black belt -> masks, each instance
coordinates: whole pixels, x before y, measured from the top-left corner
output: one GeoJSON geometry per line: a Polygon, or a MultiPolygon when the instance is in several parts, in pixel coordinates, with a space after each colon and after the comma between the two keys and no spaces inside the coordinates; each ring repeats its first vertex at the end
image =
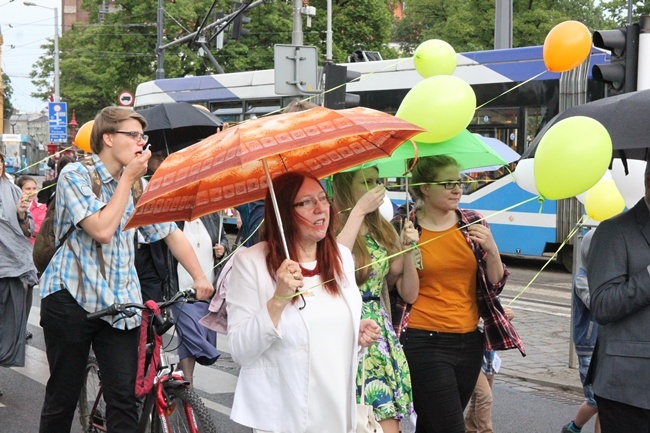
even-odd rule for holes
{"type": "Polygon", "coordinates": [[[363,296],[362,298],[363,302],[378,301],[380,301],[381,300],[379,296],[363,296]]]}

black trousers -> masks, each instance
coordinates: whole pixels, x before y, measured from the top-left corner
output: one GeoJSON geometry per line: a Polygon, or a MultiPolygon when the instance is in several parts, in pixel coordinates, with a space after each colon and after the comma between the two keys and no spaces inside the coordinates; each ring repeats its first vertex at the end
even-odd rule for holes
{"type": "Polygon", "coordinates": [[[633,406],[623,403],[603,398],[596,395],[595,397],[598,407],[598,415],[600,422],[602,433],[650,433],[650,409],[645,409],[633,406]]]}
{"type": "Polygon", "coordinates": [[[401,336],[401,340],[410,370],[414,405],[414,409],[417,414],[416,433],[465,433],[464,412],[477,382],[483,360],[484,346],[483,334],[478,331],[462,334],[434,332],[408,328],[401,336]]]}
{"type": "Polygon", "coordinates": [[[40,433],[61,433],[70,432],[71,427],[83,383],[85,369],[91,344],[100,367],[107,410],[107,421],[108,433],[131,433],[136,430],[138,421],[135,391],[135,380],[137,363],[138,329],[125,331],[114,328],[108,323],[100,319],[90,321],[86,319],[86,313],[66,289],[43,298],[41,305],[41,325],[43,329],[50,372],[40,423],[40,433]]]}

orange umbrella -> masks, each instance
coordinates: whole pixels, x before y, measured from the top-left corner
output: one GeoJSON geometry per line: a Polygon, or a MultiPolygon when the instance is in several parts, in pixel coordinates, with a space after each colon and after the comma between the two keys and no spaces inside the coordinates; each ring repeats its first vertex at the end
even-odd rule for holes
{"type": "Polygon", "coordinates": [[[284,114],[252,120],[227,129],[169,156],[153,175],[126,227],[131,228],[159,222],[190,220],[224,209],[264,198],[269,179],[288,171],[305,171],[321,178],[374,159],[390,155],[396,147],[424,129],[388,114],[363,107],[337,111],[316,107],[306,111],[284,114]],[[265,174],[265,164],[269,170],[265,174]]]}

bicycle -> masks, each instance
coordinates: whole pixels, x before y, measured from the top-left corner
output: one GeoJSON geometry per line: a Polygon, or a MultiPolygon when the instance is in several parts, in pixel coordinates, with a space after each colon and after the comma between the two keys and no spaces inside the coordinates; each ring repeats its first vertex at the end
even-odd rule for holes
{"type": "MultiPolygon", "coordinates": [[[[138,314],[138,310],[144,311],[140,332],[147,332],[144,346],[139,348],[143,355],[139,355],[139,367],[148,366],[146,375],[152,382],[150,389],[143,387],[146,393],[142,402],[137,433],[217,433],[216,426],[202,400],[189,386],[189,382],[185,381],[181,371],[176,371],[175,367],[178,361],[177,356],[168,354],[161,350],[162,341],[161,336],[175,324],[170,316],[160,314],[178,302],[187,302],[195,296],[194,289],[180,291],[171,299],[156,305],[154,301],[149,301],[144,305],[136,303],[114,304],[103,310],[88,314],[90,320],[106,316],[114,316],[121,313],[128,317],[138,314]]],[[[101,382],[101,372],[96,359],[91,355],[87,364],[84,383],[78,405],[79,417],[84,433],[95,433],[106,432],[106,409],[101,382]]]]}

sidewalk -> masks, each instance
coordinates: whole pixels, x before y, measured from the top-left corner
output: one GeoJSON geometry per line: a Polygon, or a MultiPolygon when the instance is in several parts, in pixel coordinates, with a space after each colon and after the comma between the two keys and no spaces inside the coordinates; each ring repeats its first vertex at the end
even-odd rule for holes
{"type": "Polygon", "coordinates": [[[556,314],[536,311],[518,306],[514,303],[511,307],[515,313],[513,324],[523,341],[528,356],[523,357],[516,349],[498,353],[502,360],[502,364],[499,375],[513,377],[542,385],[573,391],[582,392],[582,387],[577,369],[569,368],[570,318],[568,314],[556,314]]]}

